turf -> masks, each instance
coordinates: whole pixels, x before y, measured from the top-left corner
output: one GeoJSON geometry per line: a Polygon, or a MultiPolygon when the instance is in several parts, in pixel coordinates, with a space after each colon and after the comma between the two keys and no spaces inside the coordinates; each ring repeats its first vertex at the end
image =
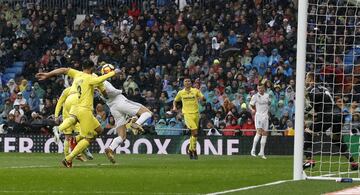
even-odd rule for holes
{"type": "MultiPolygon", "coordinates": [[[[46,154],[34,153],[30,154],[8,153],[0,153],[0,194],[118,194],[203,194],[268,183],[283,180],[290,180],[292,176],[292,156],[271,156],[266,160],[245,156],[200,156],[198,161],[190,160],[185,155],[117,155],[117,164],[113,165],[109,163],[104,155],[95,155],[95,160],[86,162],[74,162],[74,167],[70,169],[61,167],[60,160],[64,157],[60,154],[46,154]]],[[[333,191],[360,184],[360,183],[336,183],[332,181],[305,181],[295,182],[291,181],[285,183],[237,192],[230,194],[320,194],[333,191]]]]}

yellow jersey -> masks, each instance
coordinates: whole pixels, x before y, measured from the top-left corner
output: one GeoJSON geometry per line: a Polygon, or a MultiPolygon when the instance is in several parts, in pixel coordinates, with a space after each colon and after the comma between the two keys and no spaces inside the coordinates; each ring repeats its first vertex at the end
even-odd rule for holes
{"type": "Polygon", "coordinates": [[[85,108],[93,109],[94,88],[95,89],[100,84],[107,79],[115,75],[115,72],[113,71],[107,74],[97,77],[91,75],[74,69],[70,69],[67,74],[69,76],[73,78],[73,83],[71,87],[69,92],[70,94],[75,93],[78,97],[78,104],[75,106],[87,107],[85,108]]]}
{"type": "Polygon", "coordinates": [[[202,93],[196,88],[190,88],[190,90],[188,91],[184,89],[180,90],[177,94],[174,101],[178,102],[179,101],[181,100],[182,102],[182,111],[184,114],[191,113],[198,113],[199,111],[199,107],[198,102],[199,98],[203,98],[204,97],[202,93]]]}
{"type": "Polygon", "coordinates": [[[55,117],[58,117],[61,109],[65,101],[69,95],[70,89],[70,87],[66,87],[68,88],[64,89],[56,105],[55,112],[55,117]]]}

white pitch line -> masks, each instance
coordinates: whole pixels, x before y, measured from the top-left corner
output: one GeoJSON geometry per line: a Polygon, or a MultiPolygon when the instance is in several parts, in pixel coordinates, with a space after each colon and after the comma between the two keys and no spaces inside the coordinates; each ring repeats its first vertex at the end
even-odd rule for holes
{"type": "Polygon", "coordinates": [[[327,174],[321,176],[325,177],[329,177],[333,176],[338,175],[350,174],[357,173],[357,171],[351,171],[349,172],[342,172],[327,174]]]}
{"type": "Polygon", "coordinates": [[[279,184],[291,181],[294,181],[292,180],[282,180],[278,181],[269,183],[261,184],[262,185],[249,186],[241,188],[229,190],[217,192],[205,194],[208,195],[216,195],[230,193],[234,192],[247,190],[252,189],[268,186],[276,185],[279,184]]]}
{"type": "Polygon", "coordinates": [[[1,195],[2,194],[5,193],[9,193],[9,194],[13,193],[34,194],[50,194],[48,193],[55,194],[139,194],[158,195],[201,195],[198,193],[177,193],[157,192],[134,192],[114,191],[75,191],[77,192],[71,191],[53,191],[35,190],[25,191],[17,190],[11,191],[13,190],[0,190],[1,195]]]}

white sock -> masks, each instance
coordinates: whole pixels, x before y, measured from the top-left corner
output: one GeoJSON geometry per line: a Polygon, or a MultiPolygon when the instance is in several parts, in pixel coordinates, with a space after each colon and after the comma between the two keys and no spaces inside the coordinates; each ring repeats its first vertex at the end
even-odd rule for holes
{"type": "Polygon", "coordinates": [[[256,146],[261,136],[261,134],[260,136],[257,132],[253,140],[253,143],[252,150],[250,151],[255,152],[256,150],[256,146]]]}
{"type": "Polygon", "coordinates": [[[110,146],[109,147],[113,152],[124,140],[119,136],[115,138],[114,138],[110,146]]]}
{"type": "Polygon", "coordinates": [[[262,136],[260,143],[260,153],[258,154],[264,155],[264,151],[266,143],[267,137],[268,136],[262,136]]]}
{"type": "Polygon", "coordinates": [[[145,112],[143,113],[142,113],[136,122],[137,124],[141,125],[148,119],[153,115],[149,112],[145,112]]]}

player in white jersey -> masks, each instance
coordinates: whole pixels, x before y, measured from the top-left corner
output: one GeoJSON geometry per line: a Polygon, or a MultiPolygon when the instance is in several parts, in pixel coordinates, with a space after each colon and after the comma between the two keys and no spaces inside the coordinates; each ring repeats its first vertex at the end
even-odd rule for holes
{"type": "Polygon", "coordinates": [[[269,108],[269,107],[271,103],[269,96],[269,94],[265,93],[265,89],[263,84],[259,84],[257,88],[259,92],[252,96],[250,103],[250,108],[253,113],[255,112],[255,122],[256,134],[254,138],[251,153],[252,156],[256,156],[255,152],[256,148],[256,146],[261,136],[260,147],[260,151],[258,155],[264,159],[266,159],[264,152],[265,147],[268,133],[269,119],[269,114],[268,116],[269,108]]]}
{"type": "Polygon", "coordinates": [[[110,109],[110,111],[114,117],[115,121],[116,128],[118,135],[116,138],[114,138],[110,146],[105,149],[105,153],[109,160],[113,163],[115,163],[114,154],[115,149],[122,143],[126,140],[126,126],[127,122],[126,120],[126,116],[138,116],[138,119],[134,122],[132,122],[130,127],[138,132],[139,131],[144,131],[141,126],[144,122],[152,116],[152,112],[144,106],[142,104],[129,100],[122,94],[122,90],[116,89],[109,81],[104,81],[105,89],[107,96],[105,100],[110,109]]]}

